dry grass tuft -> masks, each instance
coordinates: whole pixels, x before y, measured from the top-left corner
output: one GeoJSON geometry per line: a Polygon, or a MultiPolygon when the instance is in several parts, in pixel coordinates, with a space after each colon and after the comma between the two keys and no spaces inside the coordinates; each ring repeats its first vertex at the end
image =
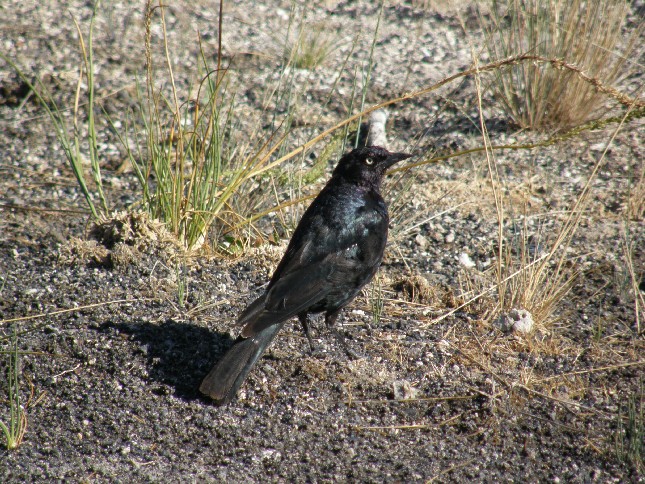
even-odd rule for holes
{"type": "Polygon", "coordinates": [[[329,28],[324,24],[320,23],[311,25],[307,25],[303,23],[300,27],[295,38],[290,46],[285,46],[285,59],[288,65],[301,69],[314,69],[324,63],[325,61],[338,46],[338,35],[334,32],[330,32],[329,28]]]}
{"type": "Polygon", "coordinates": [[[645,216],[645,164],[643,164],[639,178],[630,192],[628,198],[626,212],[627,210],[627,216],[629,220],[638,221],[642,220],[645,216]]]}
{"type": "MultiPolygon", "coordinates": [[[[628,3],[605,0],[595,0],[586,2],[582,0],[541,2],[537,0],[510,0],[506,1],[493,1],[489,16],[480,15],[480,20],[487,39],[487,49],[494,60],[525,53],[560,59],[577,66],[589,76],[607,85],[613,84],[625,74],[625,65],[633,51],[642,25],[629,37],[625,46],[623,27],[628,10],[628,3]]],[[[496,71],[495,90],[507,113],[522,128],[545,130],[561,130],[576,126],[599,115],[604,105],[604,96],[589,83],[569,71],[559,69],[554,65],[525,63],[496,71]]]]}
{"type": "Polygon", "coordinates": [[[563,300],[571,289],[579,274],[575,267],[568,259],[566,252],[572,234],[562,232],[561,236],[550,241],[541,234],[533,234],[525,224],[519,229],[519,233],[503,246],[502,274],[506,277],[512,274],[516,275],[502,284],[498,293],[500,297],[500,306],[505,309],[520,308],[528,310],[535,321],[548,327],[553,321],[558,303],[563,300]]]}

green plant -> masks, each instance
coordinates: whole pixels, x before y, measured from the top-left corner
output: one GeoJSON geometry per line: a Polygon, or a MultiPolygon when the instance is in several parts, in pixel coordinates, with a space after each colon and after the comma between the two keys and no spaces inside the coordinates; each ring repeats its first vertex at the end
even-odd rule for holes
{"type": "Polygon", "coordinates": [[[15,323],[9,351],[5,352],[8,356],[7,379],[7,396],[9,411],[9,419],[8,423],[0,422],[0,428],[5,439],[5,445],[8,450],[12,450],[18,447],[22,442],[26,433],[27,425],[26,409],[21,405],[19,381],[20,366],[19,362],[18,341],[15,323]]]}
{"type": "Polygon", "coordinates": [[[97,130],[94,112],[95,108],[95,92],[93,46],[93,32],[96,13],[101,1],[97,1],[91,17],[87,42],[87,47],[79,25],[74,20],[79,36],[79,40],[83,61],[79,68],[79,76],[74,103],[73,118],[73,130],[71,135],[66,119],[65,113],[60,108],[42,83],[38,79],[33,84],[28,76],[9,58],[0,52],[0,57],[13,68],[25,84],[29,87],[45,110],[54,127],[54,131],[91,212],[95,220],[108,213],[108,205],[103,189],[97,142],[97,130]],[[95,183],[93,189],[85,172],[82,147],[86,143],[88,147],[91,180],[95,183]],[[81,108],[83,106],[87,123],[85,135],[79,121],[81,108]],[[80,102],[83,79],[87,85],[87,98],[84,104],[80,102]],[[95,202],[95,197],[99,202],[98,208],[95,202]]]}
{"type": "MultiPolygon", "coordinates": [[[[293,169],[279,166],[301,153],[293,151],[285,154],[287,144],[292,142],[293,121],[304,87],[298,84],[287,63],[282,66],[277,86],[268,87],[264,103],[270,134],[257,130],[251,133],[239,134],[240,116],[227,67],[223,65],[221,55],[222,3],[220,7],[219,43],[217,65],[210,66],[204,51],[200,47],[200,61],[203,77],[196,93],[189,93],[187,101],[181,101],[182,96],[175,84],[166,33],[164,6],[148,0],[146,20],[146,92],[141,97],[141,116],[146,136],[143,148],[129,149],[126,137],[121,137],[142,188],[145,207],[152,215],[164,221],[188,248],[199,247],[205,239],[209,228],[216,223],[219,231],[217,243],[227,252],[236,252],[249,244],[242,239],[258,232],[253,226],[252,214],[263,210],[274,197],[278,202],[284,191],[296,197],[303,183],[308,184],[321,175],[320,164],[304,171],[305,176],[294,176],[293,169]],[[165,77],[170,80],[169,92],[155,87],[154,79],[158,77],[152,51],[151,23],[157,11],[163,34],[163,48],[166,57],[164,65],[165,77]],[[285,109],[270,109],[271,102],[285,109]],[[243,229],[245,234],[237,234],[238,229],[243,229]],[[145,157],[135,155],[144,152],[145,157]]],[[[293,7],[289,27],[294,21],[293,7]]]]}
{"type": "Polygon", "coordinates": [[[154,6],[149,0],[146,11],[146,94],[140,96],[142,106],[140,115],[145,134],[144,147],[138,146],[136,151],[128,145],[125,137],[121,137],[141,187],[145,209],[154,217],[162,220],[187,248],[195,248],[203,244],[209,228],[216,219],[227,213],[231,201],[257,164],[266,161],[279,144],[280,140],[270,149],[265,142],[257,151],[244,152],[244,147],[236,145],[233,139],[235,96],[228,91],[227,69],[222,65],[221,44],[215,68],[209,65],[205,53],[200,48],[200,60],[204,75],[196,93],[189,93],[188,101],[180,101],[181,95],[175,83],[167,39],[164,5],[154,6]],[[163,49],[165,53],[165,69],[171,87],[167,94],[155,85],[156,71],[152,51],[151,23],[157,11],[163,34],[163,49]],[[145,153],[144,158],[138,157],[136,153],[145,153]]]}
{"type": "Polygon", "coordinates": [[[380,321],[381,316],[383,312],[384,304],[384,298],[382,293],[381,280],[379,274],[374,279],[371,285],[371,294],[370,299],[372,314],[372,321],[374,325],[378,325],[380,321]]]}
{"type": "MultiPolygon", "coordinates": [[[[145,88],[138,84],[139,111],[125,120],[125,129],[118,127],[103,109],[104,120],[120,141],[140,185],[142,205],[150,215],[161,220],[186,248],[197,248],[203,243],[212,224],[217,220],[224,229],[249,223],[249,214],[238,211],[240,205],[256,209],[255,201],[248,197],[255,176],[272,177],[263,167],[280,151],[290,132],[291,124],[279,121],[271,134],[248,133],[236,139],[237,117],[235,95],[230,89],[230,80],[221,57],[221,4],[220,9],[220,41],[216,66],[210,66],[203,48],[199,52],[202,76],[196,92],[180,93],[175,81],[166,34],[165,6],[148,0],[146,10],[146,75],[145,88]],[[151,26],[157,15],[163,34],[163,51],[165,55],[165,73],[171,87],[168,92],[156,86],[157,73],[153,57],[151,26]]],[[[93,29],[100,2],[94,5],[87,43],[78,24],[82,60],[74,104],[73,129],[69,130],[64,113],[40,82],[32,83],[24,72],[7,56],[0,54],[1,58],[8,62],[33,91],[54,125],[57,136],[94,218],[98,220],[109,216],[108,202],[104,193],[97,142],[99,124],[95,112],[102,107],[96,99],[95,60],[93,50],[93,29]],[[90,162],[90,175],[86,175],[83,163],[85,149],[90,162]],[[82,84],[86,84],[86,99],[82,99],[82,84]]],[[[295,104],[291,100],[292,93],[283,94],[278,87],[277,96],[289,107],[286,118],[290,120],[295,104]]],[[[272,191],[264,190],[261,195],[268,200],[274,195],[272,191]]],[[[281,164],[297,154],[292,152],[289,156],[280,156],[281,164]]]]}
{"type": "Polygon", "coordinates": [[[314,69],[323,63],[338,46],[336,32],[330,32],[326,24],[320,23],[309,25],[302,23],[299,27],[298,32],[295,39],[290,46],[285,46],[285,56],[287,64],[302,69],[314,69]]]}
{"type": "Polygon", "coordinates": [[[633,465],[638,472],[645,472],[645,415],[642,397],[643,393],[643,388],[641,383],[640,392],[631,395],[627,402],[627,412],[626,419],[621,410],[617,415],[616,420],[617,424],[614,439],[615,452],[618,459],[626,463],[633,465]]]}
{"type": "MultiPolygon", "coordinates": [[[[492,59],[500,59],[523,53],[529,53],[550,58],[562,59],[581,68],[588,76],[599,79],[606,84],[612,84],[621,77],[642,25],[635,31],[620,54],[616,54],[624,37],[622,27],[628,11],[627,2],[607,0],[594,0],[586,2],[582,0],[555,0],[547,2],[539,0],[494,0],[490,6],[490,15],[480,14],[480,21],[486,37],[486,47],[492,59]]],[[[545,130],[559,130],[578,125],[599,114],[603,106],[604,97],[594,87],[570,71],[562,70],[551,64],[521,63],[495,72],[494,90],[508,115],[522,128],[545,130]]]]}
{"type": "Polygon", "coordinates": [[[188,281],[185,262],[181,261],[176,263],[175,268],[175,275],[177,282],[177,290],[178,304],[180,308],[184,308],[185,306],[188,289],[188,281]]]}

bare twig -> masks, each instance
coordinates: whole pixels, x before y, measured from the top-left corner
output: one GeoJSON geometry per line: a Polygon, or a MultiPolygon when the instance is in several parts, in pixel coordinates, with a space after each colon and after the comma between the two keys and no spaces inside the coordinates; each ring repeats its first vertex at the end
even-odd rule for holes
{"type": "Polygon", "coordinates": [[[157,300],[153,298],[144,298],[140,299],[124,299],[109,301],[66,309],[26,316],[15,318],[0,320],[0,324],[6,324],[14,322],[30,320],[52,316],[84,310],[112,304],[121,304],[152,301],[157,300]]]}

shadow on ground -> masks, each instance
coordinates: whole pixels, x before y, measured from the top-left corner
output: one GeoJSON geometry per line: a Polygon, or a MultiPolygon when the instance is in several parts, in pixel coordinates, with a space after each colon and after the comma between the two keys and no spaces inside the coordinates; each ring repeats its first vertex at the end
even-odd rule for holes
{"type": "Polygon", "coordinates": [[[186,322],[178,322],[170,319],[160,324],[148,322],[135,323],[105,323],[102,329],[113,328],[122,333],[130,335],[141,345],[142,351],[146,354],[150,368],[149,375],[152,380],[172,387],[176,396],[185,400],[205,399],[198,390],[202,380],[210,370],[213,364],[218,361],[232,344],[234,340],[226,333],[215,331],[186,322]]]}

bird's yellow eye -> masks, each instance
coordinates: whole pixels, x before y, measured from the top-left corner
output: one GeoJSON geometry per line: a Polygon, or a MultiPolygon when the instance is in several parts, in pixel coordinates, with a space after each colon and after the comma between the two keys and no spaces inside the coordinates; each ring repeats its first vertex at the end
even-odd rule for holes
{"type": "Polygon", "coordinates": [[[369,157],[368,156],[365,160],[365,163],[368,165],[372,165],[374,162],[373,158],[369,157]]]}

